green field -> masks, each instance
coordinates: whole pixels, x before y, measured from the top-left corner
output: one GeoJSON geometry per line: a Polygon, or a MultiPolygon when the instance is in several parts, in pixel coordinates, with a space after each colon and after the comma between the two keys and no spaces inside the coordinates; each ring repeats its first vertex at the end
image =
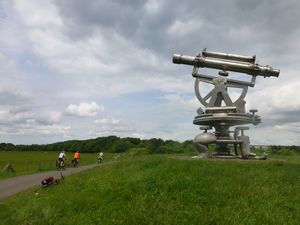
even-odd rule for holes
{"type": "Polygon", "coordinates": [[[299,224],[300,218],[300,173],[299,156],[282,156],[265,161],[209,160],[182,160],[181,156],[157,155],[141,155],[124,153],[118,156],[114,163],[106,164],[88,171],[68,177],[59,185],[44,189],[37,187],[12,197],[0,203],[0,212],[1,224],[138,224],[219,224],[229,225],[240,224],[299,224]]]}
{"type": "MultiPolygon", "coordinates": [[[[0,151],[0,179],[28,174],[56,169],[55,162],[58,156],[59,152],[51,152],[41,151],[43,152],[35,151],[37,152],[29,151],[24,152],[20,151],[0,151]],[[7,163],[12,163],[15,173],[2,171],[7,163]]],[[[87,153],[81,153],[80,165],[93,164],[97,162],[97,158],[98,154],[94,153],[93,154],[87,153]]],[[[66,166],[71,168],[71,161],[74,153],[67,153],[67,159],[66,166]]],[[[114,154],[105,154],[105,160],[111,160],[114,154]]]]}

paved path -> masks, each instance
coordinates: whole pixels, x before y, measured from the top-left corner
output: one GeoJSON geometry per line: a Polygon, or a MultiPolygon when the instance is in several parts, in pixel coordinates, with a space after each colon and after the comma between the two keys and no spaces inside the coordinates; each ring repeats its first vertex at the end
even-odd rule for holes
{"type": "MultiPolygon", "coordinates": [[[[62,172],[60,171],[50,171],[46,172],[40,173],[35,174],[22,176],[0,180],[0,200],[2,200],[10,196],[34,186],[41,184],[41,182],[45,177],[50,176],[54,177],[54,179],[57,179],[61,177],[60,173],[62,172]]],[[[63,176],[66,176],[75,173],[87,170],[95,167],[99,165],[100,164],[91,164],[93,165],[81,166],[77,168],[66,168],[68,169],[62,171],[63,176]]]]}

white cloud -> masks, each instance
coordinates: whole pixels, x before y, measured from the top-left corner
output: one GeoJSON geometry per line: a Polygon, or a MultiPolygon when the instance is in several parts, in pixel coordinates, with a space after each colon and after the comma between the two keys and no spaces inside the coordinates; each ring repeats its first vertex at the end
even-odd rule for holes
{"type": "Polygon", "coordinates": [[[131,136],[132,132],[135,132],[136,130],[135,128],[126,123],[123,123],[118,119],[112,116],[106,116],[108,117],[101,118],[94,120],[94,122],[96,125],[96,129],[95,133],[102,136],[104,135],[108,135],[127,136],[131,136]]]}
{"type": "Polygon", "coordinates": [[[111,116],[107,116],[107,117],[94,120],[94,123],[99,127],[97,128],[101,130],[101,132],[113,132],[117,133],[126,132],[134,130],[134,129],[129,127],[127,124],[121,123],[119,119],[116,118],[111,116]]]}
{"type": "Polygon", "coordinates": [[[132,132],[131,137],[143,139],[145,138],[145,135],[141,133],[133,133],[132,132]]]}
{"type": "Polygon", "coordinates": [[[287,132],[296,133],[300,133],[300,122],[290,122],[292,123],[288,123],[280,125],[276,125],[272,128],[274,128],[274,130],[287,132]]]}
{"type": "Polygon", "coordinates": [[[155,0],[149,0],[149,2],[148,0],[144,6],[145,10],[146,8],[147,13],[149,13],[151,15],[155,14],[160,8],[159,3],[161,1],[155,0]]]}
{"type": "Polygon", "coordinates": [[[62,116],[62,113],[56,111],[52,111],[50,112],[49,113],[49,117],[50,121],[55,122],[53,123],[57,123],[61,120],[62,116]]]}
{"type": "Polygon", "coordinates": [[[276,114],[280,112],[296,110],[300,110],[300,98],[298,98],[298,94],[300,89],[300,81],[296,79],[296,72],[290,71],[289,77],[284,71],[280,75],[278,79],[271,78],[267,79],[263,79],[262,77],[257,77],[258,83],[254,88],[250,88],[249,91],[250,92],[246,98],[247,104],[248,109],[254,108],[258,109],[258,113],[264,115],[262,116],[267,117],[272,114],[276,114]]]}
{"type": "Polygon", "coordinates": [[[71,127],[69,126],[63,126],[55,124],[51,124],[53,125],[39,126],[36,128],[36,132],[39,134],[46,135],[68,135],[70,132],[71,127]]]}
{"type": "Polygon", "coordinates": [[[65,136],[69,134],[71,129],[71,127],[69,126],[64,126],[56,124],[48,125],[41,125],[23,124],[25,125],[21,125],[17,126],[13,134],[20,135],[30,135],[28,136],[43,135],[56,136],[63,135],[65,136]]]}
{"type": "Polygon", "coordinates": [[[175,109],[192,111],[193,109],[195,112],[200,105],[200,103],[194,95],[193,97],[176,94],[166,94],[166,95],[162,97],[167,101],[167,104],[175,109]]]}
{"type": "Polygon", "coordinates": [[[116,125],[120,123],[121,122],[117,119],[113,117],[105,117],[107,118],[98,119],[94,121],[96,124],[105,125],[116,125]]]}
{"type": "Polygon", "coordinates": [[[27,112],[12,112],[8,110],[1,110],[0,113],[0,123],[3,124],[21,123],[25,123],[26,121],[31,119],[32,115],[31,113],[27,112]]]}
{"type": "MultiPolygon", "coordinates": [[[[9,139],[19,142],[26,140],[31,144],[36,140],[35,135],[51,136],[55,135],[55,130],[71,137],[81,137],[82,130],[89,130],[89,137],[115,134],[120,135],[171,138],[183,140],[193,138],[199,129],[191,123],[200,104],[195,97],[193,87],[194,79],[190,76],[192,67],[172,64],[172,54],[177,53],[195,55],[206,46],[210,50],[241,54],[257,54],[258,59],[282,70],[279,79],[258,77],[255,88],[249,88],[246,107],[258,109],[263,121],[268,119],[273,121],[253,129],[253,141],[267,139],[271,142],[278,136],[287,137],[281,142],[290,143],[298,136],[291,136],[287,127],[283,125],[285,121],[296,123],[300,104],[298,94],[300,87],[298,72],[298,54],[300,47],[297,41],[300,31],[298,25],[300,4],[293,1],[285,3],[277,2],[271,5],[250,3],[242,1],[231,1],[223,5],[218,1],[196,2],[173,1],[178,7],[169,8],[169,1],[150,0],[143,2],[100,1],[93,4],[87,4],[81,1],[23,0],[10,1],[4,0],[0,23],[0,76],[1,80],[0,89],[0,131],[11,135],[9,139]],[[97,117],[104,107],[95,103],[102,101],[111,112],[105,112],[116,117],[97,117]],[[275,19],[271,16],[275,11],[281,12],[282,17],[275,19]],[[284,114],[288,110],[293,111],[293,121],[284,114]],[[276,131],[263,138],[260,134],[265,134],[272,128],[276,131]],[[87,117],[79,121],[78,117],[87,117]],[[123,13],[116,13],[121,8],[123,13]],[[249,34],[260,33],[254,36],[249,34]],[[71,130],[68,124],[72,124],[71,130]]],[[[298,125],[292,124],[293,129],[297,130],[298,125]]],[[[62,139],[58,137],[49,140],[53,141],[62,139]]]]}
{"type": "Polygon", "coordinates": [[[195,31],[201,29],[202,26],[205,21],[190,19],[192,20],[184,21],[177,20],[168,28],[167,33],[170,37],[175,36],[177,37],[175,38],[182,39],[187,38],[189,34],[190,35],[193,34],[195,31]]]}
{"type": "Polygon", "coordinates": [[[0,110],[0,118],[1,134],[5,136],[11,136],[9,135],[18,136],[24,136],[31,137],[34,139],[40,135],[51,136],[57,136],[61,135],[65,136],[70,133],[70,126],[62,125],[58,125],[57,122],[59,122],[61,117],[61,113],[55,111],[47,113],[41,113],[37,115],[33,112],[27,111],[23,111],[17,112],[6,110],[0,110]]]}
{"type": "Polygon", "coordinates": [[[57,9],[51,0],[45,0],[41,1],[37,0],[29,0],[25,1],[19,0],[14,0],[15,4],[17,11],[18,9],[19,14],[26,25],[32,27],[60,26],[64,25],[58,13],[57,9]]]}
{"type": "Polygon", "coordinates": [[[30,124],[31,126],[36,125],[42,125],[40,124],[47,125],[52,125],[57,123],[60,122],[62,115],[61,113],[56,111],[44,112],[34,112],[26,110],[18,109],[17,108],[14,110],[0,110],[0,124],[3,124],[7,126],[15,126],[27,124],[30,124]]]}
{"type": "Polygon", "coordinates": [[[104,110],[104,106],[100,105],[100,106],[95,102],[89,102],[91,103],[86,102],[82,102],[77,105],[76,104],[72,104],[68,105],[65,111],[66,115],[76,116],[81,117],[93,117],[97,115],[100,112],[104,110]]]}

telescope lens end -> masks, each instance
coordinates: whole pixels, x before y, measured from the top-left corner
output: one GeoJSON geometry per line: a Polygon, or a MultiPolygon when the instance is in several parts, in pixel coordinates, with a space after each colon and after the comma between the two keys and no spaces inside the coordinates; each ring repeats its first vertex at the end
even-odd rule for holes
{"type": "Polygon", "coordinates": [[[176,64],[181,64],[181,55],[177,54],[174,54],[173,57],[173,63],[176,64]]]}
{"type": "Polygon", "coordinates": [[[274,77],[279,77],[280,71],[281,70],[275,69],[271,69],[268,74],[269,77],[273,76],[274,77]]]}
{"type": "Polygon", "coordinates": [[[275,77],[279,77],[280,71],[281,70],[275,70],[275,77]]]}

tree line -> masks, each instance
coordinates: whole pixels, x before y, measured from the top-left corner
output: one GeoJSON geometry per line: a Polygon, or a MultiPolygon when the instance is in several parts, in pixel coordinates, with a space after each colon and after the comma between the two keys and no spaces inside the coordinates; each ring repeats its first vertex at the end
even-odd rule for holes
{"type": "MultiPolygon", "coordinates": [[[[123,138],[115,136],[109,136],[105,137],[99,137],[94,139],[82,140],[71,140],[49,144],[16,145],[9,143],[0,143],[0,151],[63,151],[73,152],[77,151],[85,153],[103,152],[112,153],[119,153],[128,151],[129,149],[136,148],[144,149],[150,153],[158,153],[162,154],[169,153],[197,153],[197,151],[194,147],[191,140],[180,142],[172,140],[163,140],[159,138],[154,138],[146,140],[137,138],[127,137],[123,138]]],[[[300,153],[300,146],[291,146],[271,145],[267,147],[268,152],[271,152],[275,154],[286,154],[290,151],[300,153]]]]}
{"type": "Polygon", "coordinates": [[[127,137],[123,138],[115,136],[109,136],[105,137],[99,137],[94,139],[82,140],[71,140],[49,144],[42,144],[40,145],[36,144],[26,145],[22,144],[16,145],[9,143],[0,143],[0,150],[5,151],[63,151],[73,152],[78,151],[84,153],[104,152],[111,153],[118,153],[125,152],[133,148],[142,148],[151,153],[173,153],[194,152],[196,151],[192,144],[192,140],[181,142],[170,140],[163,140],[159,138],[154,138],[146,140],[142,140],[138,138],[127,137]]]}

